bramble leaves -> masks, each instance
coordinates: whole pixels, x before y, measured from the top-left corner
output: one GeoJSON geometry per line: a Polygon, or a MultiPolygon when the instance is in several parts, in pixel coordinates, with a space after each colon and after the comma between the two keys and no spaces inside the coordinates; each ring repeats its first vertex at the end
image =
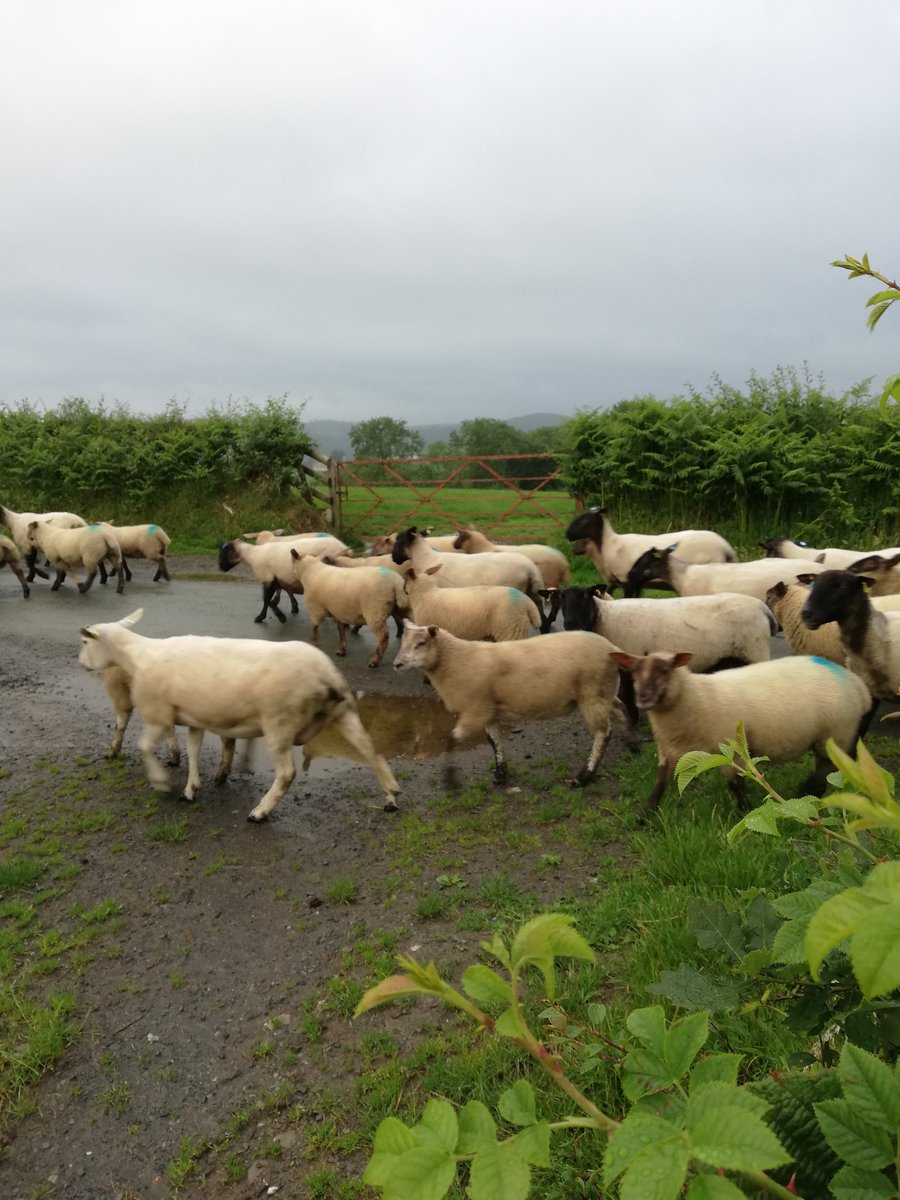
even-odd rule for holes
{"type": "Polygon", "coordinates": [[[900,862],[886,862],[875,866],[861,886],[845,889],[824,902],[809,919],[804,941],[804,950],[814,979],[818,980],[821,962],[829,952],[850,938],[849,952],[853,969],[864,995],[867,999],[886,994],[900,985],[900,862]]]}

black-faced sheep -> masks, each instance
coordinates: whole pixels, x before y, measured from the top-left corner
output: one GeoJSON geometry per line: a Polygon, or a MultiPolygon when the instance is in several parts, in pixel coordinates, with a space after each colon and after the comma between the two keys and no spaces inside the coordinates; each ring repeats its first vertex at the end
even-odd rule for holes
{"type": "MultiPolygon", "coordinates": [[[[258,545],[236,540],[224,543],[219,551],[219,569],[225,572],[242,563],[248,566],[256,579],[262,584],[263,607],[254,620],[257,624],[263,622],[270,608],[280,622],[284,623],[286,618],[278,606],[278,597],[282,588],[290,595],[302,593],[302,586],[293,572],[291,550],[295,548],[300,555],[313,554],[318,555],[347,553],[347,548],[341,540],[328,535],[314,538],[274,540],[258,545]]],[[[297,610],[292,602],[292,612],[297,610]]]]}
{"type": "Polygon", "coordinates": [[[639,556],[629,575],[629,585],[636,590],[660,580],[671,585],[680,596],[697,596],[728,592],[751,595],[763,602],[769,589],[781,580],[794,581],[800,572],[817,573],[826,569],[820,564],[800,560],[764,559],[746,562],[710,563],[698,564],[690,563],[676,556],[670,547],[663,549],[654,548],[639,556]]]}
{"type": "MultiPolygon", "coordinates": [[[[819,562],[829,569],[849,569],[851,564],[873,552],[859,551],[833,547],[818,549],[808,546],[805,542],[784,538],[770,538],[760,544],[768,557],[794,558],[819,562]]],[[[879,552],[880,554],[888,556],[898,552],[896,548],[879,552]]]]}

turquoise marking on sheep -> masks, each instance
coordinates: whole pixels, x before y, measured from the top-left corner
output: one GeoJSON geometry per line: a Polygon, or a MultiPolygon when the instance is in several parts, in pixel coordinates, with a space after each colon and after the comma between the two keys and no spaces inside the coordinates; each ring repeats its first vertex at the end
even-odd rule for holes
{"type": "Polygon", "coordinates": [[[324,532],[318,532],[314,535],[318,538],[325,538],[330,536],[328,533],[324,532]]]}
{"type": "Polygon", "coordinates": [[[525,599],[524,594],[518,589],[511,587],[507,588],[510,598],[514,601],[521,601],[525,599]]]}
{"type": "Polygon", "coordinates": [[[88,526],[89,529],[97,529],[101,528],[100,523],[90,523],[88,526]]]}
{"type": "Polygon", "coordinates": [[[150,533],[156,533],[161,528],[155,524],[149,524],[147,527],[147,531],[150,533]]]}
{"type": "Polygon", "coordinates": [[[844,678],[849,674],[846,668],[828,659],[818,656],[810,656],[810,661],[826,667],[844,678]]]}
{"type": "Polygon", "coordinates": [[[384,576],[392,576],[396,574],[390,568],[384,567],[378,567],[377,569],[378,573],[384,576]]]}

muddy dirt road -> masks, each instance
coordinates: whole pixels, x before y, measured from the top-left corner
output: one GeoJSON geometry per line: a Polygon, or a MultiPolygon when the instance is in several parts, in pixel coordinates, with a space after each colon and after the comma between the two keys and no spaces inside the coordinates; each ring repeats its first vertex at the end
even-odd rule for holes
{"type": "MultiPolygon", "coordinates": [[[[320,1130],[347,1119],[339,1102],[376,1063],[359,1051],[366,1030],[348,1020],[361,989],[388,971],[395,951],[464,962],[490,930],[490,911],[464,931],[435,903],[424,921],[423,900],[439,895],[435,878],[449,878],[474,892],[486,880],[503,877],[546,904],[597,871],[597,853],[616,854],[614,839],[602,845],[567,831],[568,798],[547,807],[544,794],[581,763],[590,739],[576,718],[510,733],[511,788],[498,792],[486,783],[490,754],[482,745],[461,756],[462,781],[479,781],[459,805],[445,797],[436,752],[449,728],[448,718],[417,674],[392,672],[393,646],[378,672],[365,667],[374,642],[366,631],[352,641],[342,669],[363,698],[363,716],[401,781],[400,816],[385,815],[375,777],[360,764],[319,756],[297,780],[271,821],[257,828],[244,819],[271,779],[264,752],[220,790],[206,785],[194,805],[150,792],[136,756],[137,716],[116,764],[103,758],[114,726],[102,686],[77,664],[79,626],[145,608],[139,631],[150,636],[189,632],[276,639],[308,637],[305,615],[256,626],[257,584],[176,578],[171,585],[154,585],[142,563],[123,597],[97,585],[84,597],[70,587],[56,595],[38,581],[27,603],[9,573],[0,576],[0,861],[30,863],[36,877],[0,894],[6,921],[3,970],[37,1012],[54,994],[69,998],[69,1029],[52,1055],[56,1064],[0,1123],[0,1197],[155,1200],[169,1196],[257,1197],[277,1186],[279,1200],[338,1193],[310,1188],[315,1171],[359,1178],[366,1145],[324,1143],[320,1130]]],[[[389,1021],[396,1047],[405,1046],[444,1015],[419,1009],[396,1013],[389,1021]]],[[[582,804],[587,813],[610,789],[611,768],[582,804]]],[[[211,779],[218,750],[211,737],[204,748],[203,780],[211,779]]],[[[25,1040],[31,1009],[15,1013],[25,1040]]],[[[322,649],[333,652],[337,634],[327,628],[322,649]]],[[[621,748],[616,735],[607,758],[614,765],[621,748]]]]}

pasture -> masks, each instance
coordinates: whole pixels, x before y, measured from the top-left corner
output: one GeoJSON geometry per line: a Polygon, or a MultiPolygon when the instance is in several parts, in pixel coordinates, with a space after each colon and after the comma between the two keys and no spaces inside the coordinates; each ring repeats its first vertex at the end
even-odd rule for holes
{"type": "MultiPolygon", "coordinates": [[[[388,1114],[413,1118],[433,1093],[462,1104],[473,1095],[493,1096],[526,1068],[510,1044],[474,1039],[461,1022],[433,1004],[399,1005],[350,1021],[362,991],[392,971],[398,952],[437,962],[452,978],[479,955],[480,943],[548,908],[571,913],[598,954],[598,966],[574,965],[565,973],[557,1010],[576,1015],[604,1003],[614,1043],[625,1011],[659,999],[660,974],[711,961],[684,919],[691,899],[737,905],[750,889],[809,881],[810,861],[772,839],[752,839],[729,851],[723,837],[735,818],[731,797],[717,775],[704,778],[681,798],[673,789],[652,821],[639,829],[636,812],[656,773],[652,743],[632,757],[616,732],[596,780],[582,791],[566,785],[586,754],[588,734],[576,717],[512,729],[508,740],[509,784],[491,783],[488,747],[478,744],[461,756],[462,790],[445,792],[438,752],[447,727],[419,674],[392,672],[393,645],[379,671],[366,670],[374,642],[366,630],[353,640],[341,668],[362,697],[363,714],[401,783],[400,814],[385,814],[372,773],[321,750],[267,825],[251,827],[244,818],[271,778],[267,762],[245,765],[222,790],[209,784],[218,749],[206,738],[201,797],[193,805],[148,789],[130,728],[122,760],[103,759],[113,723],[102,688],[77,663],[78,627],[86,621],[114,620],[142,604],[149,636],[189,631],[286,640],[310,635],[304,611],[284,624],[253,625],[259,589],[245,581],[201,576],[214,562],[173,563],[172,585],[154,585],[140,562],[124,597],[98,587],[86,596],[37,584],[27,605],[9,575],[0,576],[0,619],[3,625],[0,804],[0,1195],[17,1197],[250,1198],[274,1186],[285,1200],[375,1197],[360,1181],[376,1126],[388,1114]]],[[[766,1011],[724,1015],[717,1036],[720,1047],[752,1054],[755,1071],[782,1070],[807,1040],[766,1011]]],[[[575,1137],[538,1183],[543,1200],[598,1193],[601,1166],[596,1140],[575,1137]]],[[[601,1101],[616,1107],[615,1054],[594,1063],[590,1086],[601,1101]]],[[[771,770],[772,783],[790,792],[807,763],[771,770]]],[[[896,759],[894,741],[875,735],[869,743],[889,765],[896,759]]],[[[555,1092],[538,1081],[541,1105],[552,1115],[563,1112],[555,1092]]],[[[337,634],[326,625],[322,649],[333,653],[337,634]]]]}

